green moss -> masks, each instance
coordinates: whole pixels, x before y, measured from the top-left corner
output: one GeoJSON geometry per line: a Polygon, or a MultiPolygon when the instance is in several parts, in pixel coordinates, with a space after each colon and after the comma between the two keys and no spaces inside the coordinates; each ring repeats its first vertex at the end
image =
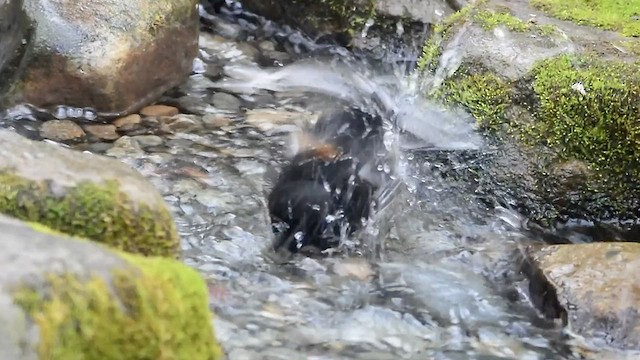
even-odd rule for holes
{"type": "Polygon", "coordinates": [[[476,12],[474,19],[486,30],[490,30],[500,25],[506,26],[510,31],[523,32],[530,30],[531,24],[525,22],[516,17],[504,12],[496,12],[485,10],[476,12]]]}
{"type": "Polygon", "coordinates": [[[103,184],[84,182],[65,190],[64,195],[59,196],[53,193],[47,183],[26,180],[7,171],[0,170],[0,212],[25,221],[40,223],[52,229],[68,234],[101,242],[122,250],[145,255],[176,256],[179,240],[172,217],[168,210],[161,206],[155,210],[143,204],[134,204],[127,195],[119,189],[119,184],[115,181],[110,181],[103,184]]]}
{"type": "Polygon", "coordinates": [[[640,0],[529,0],[532,5],[561,19],[573,21],[582,24],[595,26],[610,30],[620,31],[623,35],[636,37],[640,36],[640,21],[638,18],[640,15],[640,0]]]}
{"type": "Polygon", "coordinates": [[[452,28],[463,21],[468,15],[473,6],[469,5],[464,7],[458,11],[446,18],[442,23],[435,26],[432,34],[423,46],[421,55],[417,63],[417,70],[421,73],[428,71],[433,71],[437,68],[437,63],[442,51],[441,46],[447,38],[452,28]]]}
{"type": "Polygon", "coordinates": [[[640,41],[637,41],[627,40],[625,41],[621,41],[620,44],[623,48],[635,55],[639,57],[640,57],[640,41]]]}
{"type": "Polygon", "coordinates": [[[483,129],[498,130],[505,121],[505,111],[510,102],[510,89],[508,84],[503,80],[494,74],[489,72],[469,73],[458,73],[452,78],[447,80],[438,94],[443,97],[446,102],[452,102],[464,106],[475,118],[483,129]]]}
{"type": "Polygon", "coordinates": [[[558,151],[561,156],[587,161],[596,169],[614,177],[609,179],[620,185],[637,180],[640,172],[640,64],[609,61],[564,55],[538,63],[532,72],[534,76],[533,87],[538,100],[537,119],[534,130],[545,143],[558,151]]]}
{"type": "Polygon", "coordinates": [[[551,25],[537,25],[533,23],[523,21],[519,18],[512,15],[505,11],[480,10],[474,13],[473,18],[476,22],[480,24],[483,29],[487,30],[491,30],[498,26],[503,25],[512,32],[531,32],[546,36],[552,34],[556,28],[551,25]]]}
{"type": "Polygon", "coordinates": [[[193,270],[175,261],[161,258],[145,258],[123,254],[122,256],[136,267],[126,270],[119,270],[113,274],[112,284],[108,285],[102,278],[96,276],[84,280],[72,275],[50,275],[46,292],[24,287],[14,293],[14,302],[23,308],[39,328],[39,339],[38,352],[41,359],[62,360],[85,359],[89,360],[132,359],[187,359],[191,360],[208,359],[220,359],[222,355],[211,326],[211,314],[208,308],[206,288],[198,274],[193,270]]]}
{"type": "Polygon", "coordinates": [[[417,63],[417,69],[420,73],[424,73],[426,71],[434,71],[437,67],[439,58],[441,54],[441,49],[440,42],[434,38],[433,34],[425,43],[422,49],[421,55],[417,63]]]}

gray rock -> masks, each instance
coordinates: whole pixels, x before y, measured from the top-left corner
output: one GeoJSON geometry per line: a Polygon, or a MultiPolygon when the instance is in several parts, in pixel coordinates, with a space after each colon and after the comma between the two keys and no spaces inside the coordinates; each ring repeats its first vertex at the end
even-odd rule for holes
{"type": "MultiPolygon", "coordinates": [[[[96,325],[94,321],[112,321],[94,307],[84,307],[78,304],[92,301],[92,296],[101,296],[102,301],[111,301],[117,304],[127,304],[131,298],[120,297],[119,286],[126,286],[127,294],[135,297],[151,293],[169,295],[163,299],[163,305],[176,307],[195,306],[201,316],[193,319],[198,325],[191,324],[182,317],[187,315],[169,314],[152,305],[145,310],[154,314],[147,320],[136,318],[137,327],[149,336],[161,338],[162,326],[173,331],[189,331],[187,326],[197,326],[199,331],[208,332],[204,337],[194,336],[192,346],[211,347],[210,353],[215,353],[214,338],[210,331],[206,294],[194,297],[193,291],[178,281],[162,279],[163,289],[157,288],[154,282],[161,280],[151,267],[137,257],[125,259],[104,247],[92,242],[51,233],[48,229],[30,226],[15,219],[0,215],[0,245],[3,250],[0,257],[0,359],[33,360],[45,358],[37,355],[49,352],[60,345],[46,336],[84,344],[88,338],[66,332],[63,327],[71,322],[81,332],[96,325]],[[51,316],[45,306],[55,294],[63,294],[57,304],[56,323],[49,324],[51,316]],[[125,285],[120,280],[114,281],[115,274],[152,281],[139,283],[125,280],[125,285]],[[102,284],[105,288],[98,290],[99,294],[82,287],[89,281],[102,284]],[[49,327],[47,332],[40,332],[39,326],[45,322],[49,327]],[[44,316],[35,320],[31,311],[36,311],[44,316]],[[67,295],[76,301],[65,301],[67,295]],[[145,324],[150,318],[154,321],[145,324]]],[[[122,333],[127,333],[128,317],[126,307],[116,306],[112,325],[122,333]]],[[[166,258],[164,266],[168,266],[194,281],[200,281],[204,285],[189,268],[166,258]]],[[[132,344],[114,343],[115,348],[130,347],[138,341],[134,336],[129,339],[132,344]]],[[[171,347],[171,340],[163,345],[171,347]]],[[[128,353],[132,358],[138,356],[128,353]]],[[[75,356],[84,356],[80,352],[75,356]]]]}
{"type": "Polygon", "coordinates": [[[245,42],[237,43],[236,47],[248,58],[253,61],[258,60],[256,59],[260,56],[260,52],[257,48],[250,44],[245,42]]]}
{"type": "Polygon", "coordinates": [[[375,2],[376,10],[380,13],[388,16],[408,18],[415,21],[433,24],[441,21],[448,16],[462,7],[466,1],[448,0],[432,0],[428,1],[418,0],[379,0],[375,2]]]}
{"type": "Polygon", "coordinates": [[[0,179],[0,212],[23,220],[39,222],[70,234],[113,245],[120,249],[138,253],[160,255],[176,255],[178,239],[171,215],[158,191],[142,175],[123,163],[107,157],[75,151],[56,145],[29,140],[9,131],[1,130],[0,135],[0,179]]]}
{"type": "Polygon", "coordinates": [[[221,65],[209,63],[206,65],[206,69],[204,73],[209,79],[213,80],[217,80],[221,78],[223,73],[223,69],[221,65]]]}
{"type": "Polygon", "coordinates": [[[241,106],[241,102],[238,98],[233,95],[227,93],[221,92],[216,92],[212,97],[213,105],[217,108],[225,110],[235,111],[239,110],[240,106],[241,106]]]}
{"type": "Polygon", "coordinates": [[[288,53],[279,51],[266,51],[263,53],[265,57],[273,61],[280,62],[278,63],[285,64],[291,61],[291,57],[288,53]]]}
{"type": "Polygon", "coordinates": [[[506,27],[498,26],[488,32],[480,23],[472,22],[460,27],[450,38],[443,50],[441,66],[436,73],[437,79],[451,75],[464,63],[478,63],[490,70],[512,80],[520,79],[530,70],[536,62],[562,54],[576,52],[576,47],[572,41],[561,33],[556,32],[543,36],[532,36],[532,32],[521,32],[509,31],[506,27]]]}
{"type": "Polygon", "coordinates": [[[258,45],[259,49],[264,52],[265,51],[276,51],[274,43],[270,41],[261,41],[258,45]]]}
{"type": "Polygon", "coordinates": [[[132,137],[142,148],[149,147],[158,146],[163,144],[163,140],[161,137],[154,135],[141,135],[137,136],[132,137]]]}
{"type": "Polygon", "coordinates": [[[530,291],[532,300],[548,317],[560,319],[574,331],[588,338],[594,338],[604,345],[636,350],[640,350],[640,243],[615,243],[604,243],[578,244],[548,246],[540,248],[530,247],[527,252],[530,265],[527,271],[531,279],[530,291]]]}
{"type": "Polygon", "coordinates": [[[206,102],[204,98],[198,98],[191,96],[184,96],[177,99],[178,105],[183,111],[194,114],[202,116],[209,113],[214,112],[216,110],[213,106],[206,102]]]}
{"type": "Polygon", "coordinates": [[[226,126],[227,126],[231,123],[230,119],[222,115],[216,114],[206,114],[202,119],[203,122],[206,127],[211,128],[220,128],[226,126]]]}
{"type": "Polygon", "coordinates": [[[191,71],[192,61],[197,53],[198,15],[192,0],[126,1],[121,0],[90,2],[76,0],[72,1],[25,0],[25,8],[36,24],[33,53],[29,57],[22,85],[25,101],[43,107],[61,104],[79,107],[92,107],[101,112],[114,113],[130,113],[159,97],[164,91],[179,84],[191,71]]]}
{"type": "Polygon", "coordinates": [[[128,155],[140,155],[145,154],[141,147],[138,141],[129,136],[123,136],[117,140],[113,143],[113,147],[106,151],[106,155],[113,157],[118,158],[128,155]]]}
{"type": "Polygon", "coordinates": [[[197,129],[202,128],[202,124],[199,117],[195,115],[180,114],[170,117],[162,117],[159,119],[162,124],[166,125],[169,130],[174,132],[177,131],[184,132],[188,132],[197,129]]]}

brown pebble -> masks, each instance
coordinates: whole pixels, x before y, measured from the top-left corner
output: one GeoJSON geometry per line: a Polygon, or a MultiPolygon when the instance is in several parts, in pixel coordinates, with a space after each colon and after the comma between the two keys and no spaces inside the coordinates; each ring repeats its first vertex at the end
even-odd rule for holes
{"type": "Polygon", "coordinates": [[[164,105],[151,105],[141,109],[139,113],[144,116],[152,117],[165,116],[173,116],[178,114],[179,110],[175,107],[164,105]]]}
{"type": "Polygon", "coordinates": [[[56,141],[66,141],[79,139],[85,136],[85,133],[81,127],[72,121],[68,120],[51,120],[43,123],[40,128],[40,135],[44,138],[56,141]]]}
{"type": "Polygon", "coordinates": [[[141,121],[141,116],[138,114],[132,114],[127,116],[119,118],[113,121],[113,125],[114,125],[119,128],[124,126],[127,125],[132,125],[139,124],[141,121]]]}
{"type": "Polygon", "coordinates": [[[97,138],[104,140],[115,140],[120,137],[116,131],[116,125],[88,125],[84,126],[84,130],[89,134],[94,136],[97,138]]]}

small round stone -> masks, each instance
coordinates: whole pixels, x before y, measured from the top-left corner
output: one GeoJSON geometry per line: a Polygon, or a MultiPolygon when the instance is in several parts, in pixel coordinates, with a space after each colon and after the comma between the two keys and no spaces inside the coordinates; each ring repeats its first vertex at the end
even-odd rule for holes
{"type": "Polygon", "coordinates": [[[214,106],[219,109],[236,111],[241,107],[241,102],[238,98],[233,95],[227,93],[221,92],[216,92],[212,97],[212,101],[214,106]]]}
{"type": "Polygon", "coordinates": [[[134,136],[133,139],[143,148],[147,147],[158,146],[163,144],[163,141],[161,137],[154,135],[137,135],[139,136],[134,136]]]}
{"type": "Polygon", "coordinates": [[[77,140],[83,138],[85,134],[84,130],[77,124],[69,120],[50,120],[42,124],[40,128],[40,135],[41,137],[55,141],[64,141],[77,140]]]}
{"type": "Polygon", "coordinates": [[[251,60],[255,61],[259,56],[260,54],[259,50],[255,48],[255,47],[248,43],[241,43],[237,44],[238,51],[239,50],[246,56],[251,60]]]}
{"type": "Polygon", "coordinates": [[[135,125],[140,123],[141,121],[141,116],[138,114],[132,114],[127,116],[119,118],[113,121],[113,125],[114,125],[118,128],[122,127],[126,125],[135,125]]]}
{"type": "Polygon", "coordinates": [[[89,134],[99,139],[104,140],[115,140],[120,137],[116,130],[116,126],[107,124],[108,125],[88,125],[84,126],[84,130],[89,134]]]}
{"type": "Polygon", "coordinates": [[[258,46],[261,51],[275,51],[276,49],[274,43],[270,41],[261,41],[258,46]]]}
{"type": "Polygon", "coordinates": [[[151,105],[141,109],[139,113],[143,116],[151,117],[166,116],[173,116],[178,114],[179,112],[178,108],[172,106],[164,105],[151,105]]]}
{"type": "Polygon", "coordinates": [[[183,132],[187,132],[195,129],[203,127],[198,121],[198,117],[195,115],[180,114],[172,117],[166,117],[160,118],[162,125],[166,126],[167,130],[172,132],[176,131],[183,132]]]}

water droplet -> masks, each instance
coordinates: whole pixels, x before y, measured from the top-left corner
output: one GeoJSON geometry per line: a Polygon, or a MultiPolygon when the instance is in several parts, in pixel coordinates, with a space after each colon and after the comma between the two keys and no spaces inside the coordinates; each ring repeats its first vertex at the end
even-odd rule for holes
{"type": "Polygon", "coordinates": [[[331,192],[331,188],[329,183],[325,180],[324,182],[323,180],[323,186],[326,192],[331,192]]]}

